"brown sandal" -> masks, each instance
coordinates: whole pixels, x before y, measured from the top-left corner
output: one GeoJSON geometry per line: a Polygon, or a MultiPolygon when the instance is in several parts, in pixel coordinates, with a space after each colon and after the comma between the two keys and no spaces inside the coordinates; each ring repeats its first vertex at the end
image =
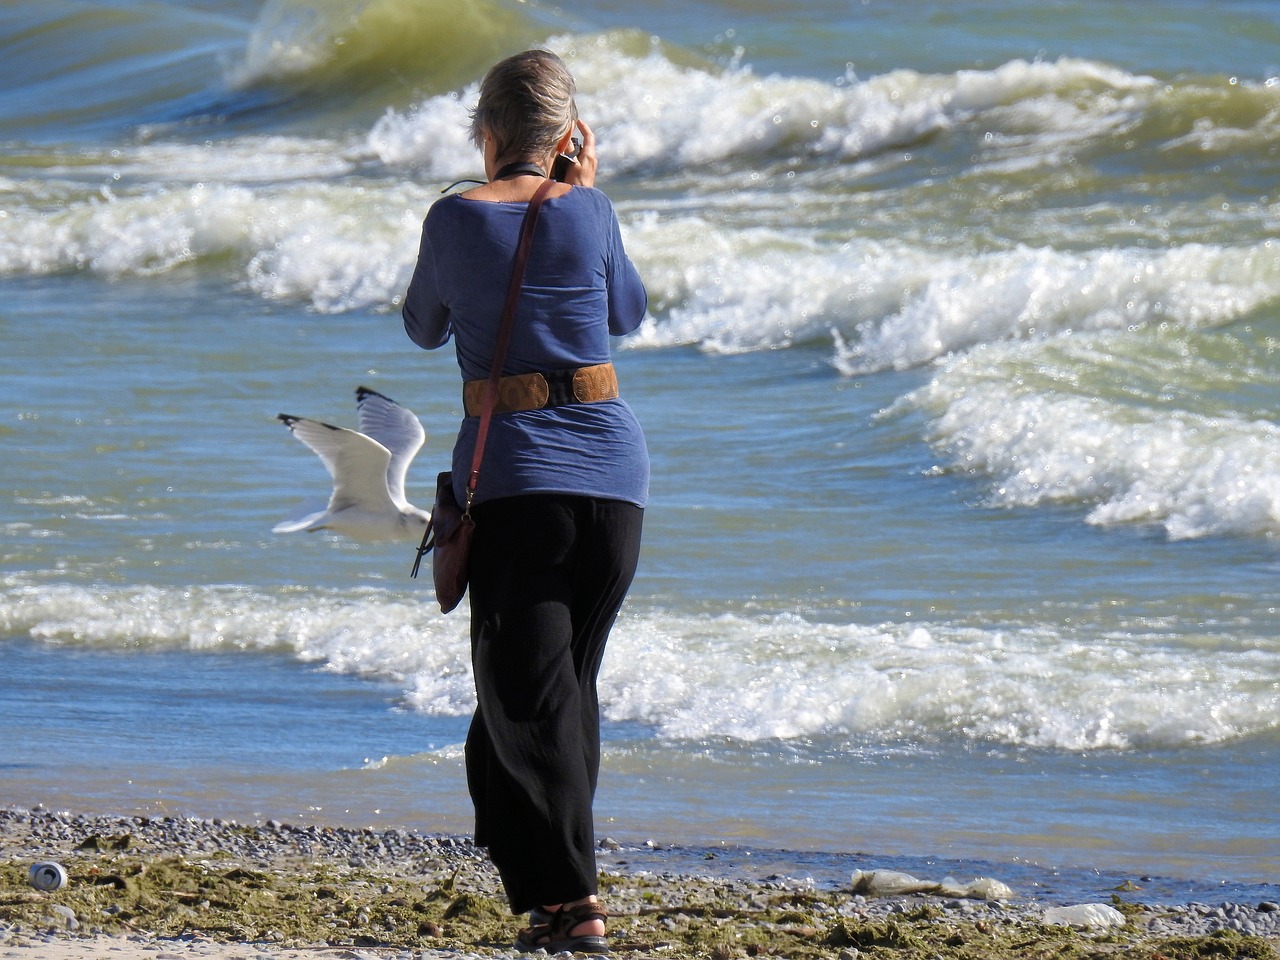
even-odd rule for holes
{"type": "Polygon", "coordinates": [[[534,925],[519,932],[515,942],[515,948],[523,953],[544,950],[549,954],[568,952],[575,953],[608,954],[609,950],[606,937],[597,935],[572,936],[572,931],[583,924],[597,920],[603,923],[607,921],[607,912],[601,903],[589,902],[568,907],[563,906],[550,914],[548,922],[534,925]]]}

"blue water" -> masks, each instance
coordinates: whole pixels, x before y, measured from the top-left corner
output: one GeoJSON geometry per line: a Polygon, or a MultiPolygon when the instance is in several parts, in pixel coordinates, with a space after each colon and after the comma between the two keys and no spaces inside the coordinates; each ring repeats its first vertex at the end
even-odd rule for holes
{"type": "Polygon", "coordinates": [[[321,463],[273,419],[281,411],[354,426],[354,387],[365,384],[413,408],[430,435],[410,474],[410,499],[423,505],[460,416],[453,359],[412,347],[397,318],[423,215],[444,185],[479,169],[464,127],[478,76],[498,54],[543,41],[567,57],[603,152],[602,176],[650,294],[650,318],[615,354],[624,392],[646,428],[655,471],[640,574],[608,651],[602,682],[606,751],[597,812],[601,834],[674,843],[812,851],[823,877],[876,865],[994,874],[1030,894],[1093,895],[1113,878],[1164,877],[1147,895],[1174,898],[1274,882],[1280,870],[1280,579],[1280,372],[1279,182],[1280,14],[1261,3],[861,3],[787,9],[725,3],[584,6],[570,16],[517,3],[351,2],[9,4],[0,17],[0,312],[0,479],[10,494],[0,518],[0,803],[469,830],[460,748],[472,703],[464,615],[439,616],[427,587],[407,579],[413,545],[359,545],[325,535],[272,535],[271,526],[329,489],[321,463]]]}

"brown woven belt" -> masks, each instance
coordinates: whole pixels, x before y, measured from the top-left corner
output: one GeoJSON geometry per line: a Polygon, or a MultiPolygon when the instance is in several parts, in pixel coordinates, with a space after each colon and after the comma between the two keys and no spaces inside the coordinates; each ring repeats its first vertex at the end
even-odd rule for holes
{"type": "MultiPolygon", "coordinates": [[[[493,413],[507,413],[534,410],[574,403],[589,403],[617,398],[620,394],[615,370],[611,362],[551,372],[539,372],[501,377],[498,384],[498,396],[493,413]]],[[[487,379],[464,381],[463,396],[465,414],[469,417],[480,415],[487,379]]]]}

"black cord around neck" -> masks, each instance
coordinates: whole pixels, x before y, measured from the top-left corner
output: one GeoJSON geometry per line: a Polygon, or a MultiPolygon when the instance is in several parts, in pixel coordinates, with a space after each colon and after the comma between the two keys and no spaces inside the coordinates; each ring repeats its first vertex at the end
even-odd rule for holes
{"type": "MultiPolygon", "coordinates": [[[[548,177],[546,173],[539,165],[527,162],[515,162],[503,166],[496,173],[493,180],[501,180],[518,175],[534,175],[544,178],[548,177]]],[[[441,194],[448,193],[460,185],[467,184],[482,185],[490,181],[474,179],[462,179],[453,183],[441,190],[441,194]]]]}
{"type": "Polygon", "coordinates": [[[503,180],[513,176],[532,175],[543,178],[547,177],[546,171],[540,166],[534,163],[517,161],[503,166],[495,173],[493,180],[503,180]]]}

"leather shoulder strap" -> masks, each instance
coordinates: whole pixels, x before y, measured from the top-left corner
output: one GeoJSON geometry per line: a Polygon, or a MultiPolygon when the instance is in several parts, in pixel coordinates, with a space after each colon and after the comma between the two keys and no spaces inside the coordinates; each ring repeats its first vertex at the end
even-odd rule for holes
{"type": "Polygon", "coordinates": [[[492,367],[484,390],[480,420],[467,487],[467,497],[464,510],[469,511],[478,481],[479,471],[490,422],[496,402],[503,364],[509,343],[529,252],[540,208],[554,182],[548,179],[541,184],[529,202],[522,224],[497,339],[492,367]]]}

